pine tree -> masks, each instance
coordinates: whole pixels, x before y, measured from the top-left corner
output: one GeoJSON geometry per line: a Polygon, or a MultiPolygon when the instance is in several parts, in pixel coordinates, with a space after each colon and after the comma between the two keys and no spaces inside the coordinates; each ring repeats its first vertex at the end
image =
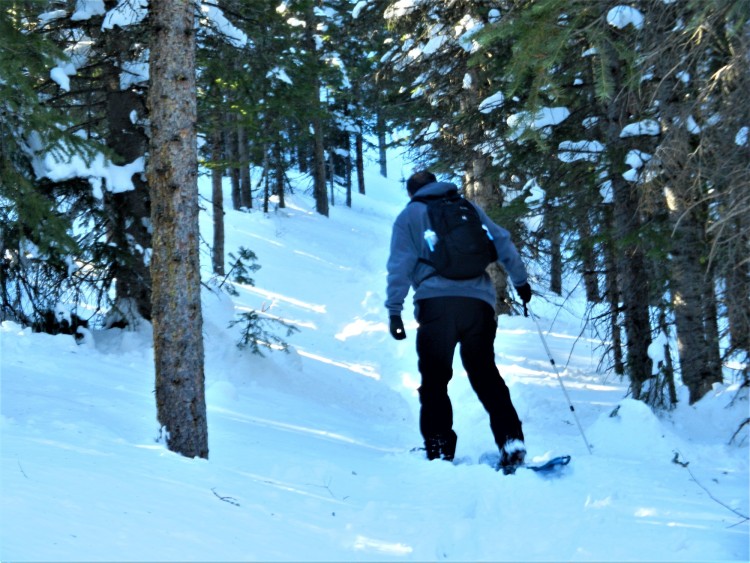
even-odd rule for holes
{"type": "Polygon", "coordinates": [[[156,395],[158,419],[166,434],[168,449],[189,457],[208,457],[200,278],[198,214],[196,121],[197,113],[195,65],[194,4],[189,0],[152,0],[150,7],[151,45],[149,62],[150,72],[149,104],[151,131],[148,177],[152,195],[153,253],[152,261],[154,350],[156,370],[156,395]]]}
{"type": "MultiPolygon", "coordinates": [[[[621,175],[626,172],[625,157],[633,147],[630,140],[621,137],[622,128],[628,123],[637,100],[632,93],[635,82],[632,63],[636,50],[627,40],[627,31],[620,32],[608,25],[605,16],[611,5],[606,2],[582,2],[562,3],[551,0],[542,0],[532,3],[512,2],[497,23],[487,29],[479,40],[498,63],[500,76],[505,76],[503,109],[509,126],[503,140],[505,159],[544,189],[545,230],[541,233],[551,251],[552,263],[563,254],[562,242],[555,233],[567,232],[580,271],[588,273],[589,294],[595,295],[598,284],[591,274],[597,263],[617,268],[607,279],[613,331],[619,331],[617,319],[621,313],[625,330],[626,366],[634,396],[639,397],[644,384],[651,376],[651,362],[648,353],[651,331],[648,313],[649,295],[643,248],[639,235],[642,231],[638,190],[621,175]],[[615,245],[616,249],[607,260],[592,257],[591,235],[602,241],[602,245],[615,245]],[[602,199],[599,195],[602,190],[610,191],[612,198],[602,199]],[[498,48],[510,56],[497,57],[498,48]]],[[[613,333],[614,342],[621,340],[613,333]]]]}
{"type": "Polygon", "coordinates": [[[83,252],[80,245],[86,242],[73,236],[73,224],[85,215],[88,202],[70,196],[86,189],[86,183],[74,179],[55,183],[44,177],[46,157],[53,161],[64,161],[76,153],[85,159],[93,157],[96,148],[76,134],[74,121],[53,103],[52,96],[46,93],[51,70],[67,57],[36,23],[42,6],[22,4],[3,4],[0,8],[0,34],[3,38],[0,49],[0,135],[0,248],[3,258],[0,274],[0,290],[2,294],[2,310],[0,318],[16,320],[27,326],[40,321],[45,313],[66,297],[73,303],[80,297],[81,274],[73,266],[74,258],[84,261],[91,259],[93,254],[83,252]]]}

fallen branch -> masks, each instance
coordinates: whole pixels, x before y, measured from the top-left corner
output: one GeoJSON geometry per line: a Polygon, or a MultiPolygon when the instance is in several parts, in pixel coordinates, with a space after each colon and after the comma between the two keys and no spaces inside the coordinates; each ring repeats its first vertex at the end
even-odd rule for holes
{"type": "Polygon", "coordinates": [[[216,492],[214,488],[211,489],[214,495],[219,499],[224,502],[226,502],[234,506],[240,507],[240,504],[232,497],[226,496],[222,496],[217,493],[216,492]]]}
{"type": "Polygon", "coordinates": [[[713,496],[713,495],[695,476],[688,466],[690,462],[683,462],[679,461],[679,452],[675,452],[675,456],[673,462],[685,468],[689,474],[693,482],[695,482],[699,487],[705,491],[712,500],[743,519],[731,527],[735,526],[750,520],[748,516],[731,507],[722,501],[713,496]]]}

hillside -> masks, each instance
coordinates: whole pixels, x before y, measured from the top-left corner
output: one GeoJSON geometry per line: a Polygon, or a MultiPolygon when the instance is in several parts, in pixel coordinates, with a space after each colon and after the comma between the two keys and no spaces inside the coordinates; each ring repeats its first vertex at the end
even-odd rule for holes
{"type": "MultiPolygon", "coordinates": [[[[733,386],[718,387],[694,408],[683,402],[675,412],[660,419],[641,403],[626,398],[626,384],[599,370],[602,343],[581,325],[583,306],[574,296],[561,303],[545,295],[531,301],[594,453],[588,454],[531,318],[500,318],[496,342],[497,361],[523,421],[530,457],[539,460],[568,452],[574,459],[560,478],[546,479],[527,471],[504,477],[476,460],[494,447],[487,420],[457,360],[451,394],[456,410],[459,463],[428,462],[409,450],[419,444],[415,325],[407,303],[407,340],[398,343],[388,336],[384,299],[385,266],[391,223],[407,199],[398,182],[369,175],[367,196],[355,195],[352,209],[334,206],[329,219],[318,215],[301,179],[286,208],[268,213],[226,211],[227,251],[235,253],[241,245],[256,252],[260,266],[253,286],[236,286],[238,297],[205,291],[203,298],[210,460],[190,460],[169,452],[160,440],[153,394],[153,354],[149,332],[93,331],[92,338],[79,347],[71,337],[35,334],[7,321],[0,329],[2,344],[2,515],[0,557],[3,561],[484,561],[748,561],[748,446],[726,445],[747,407],[747,401],[733,403],[733,386]],[[290,352],[266,352],[264,358],[236,348],[238,328],[227,328],[235,313],[253,309],[296,326],[299,332],[286,338],[290,352]]],[[[211,217],[203,214],[204,237],[210,241],[211,217]]]]}

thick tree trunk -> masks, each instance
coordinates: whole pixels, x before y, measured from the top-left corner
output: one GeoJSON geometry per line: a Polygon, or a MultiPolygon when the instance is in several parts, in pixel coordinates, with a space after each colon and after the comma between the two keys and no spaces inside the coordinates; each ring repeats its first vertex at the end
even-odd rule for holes
{"type": "Polygon", "coordinates": [[[717,353],[710,352],[712,347],[718,348],[718,338],[710,343],[707,334],[709,319],[704,316],[709,303],[704,303],[706,281],[705,268],[701,259],[707,250],[704,238],[702,223],[696,213],[700,206],[685,198],[686,194],[678,193],[678,189],[667,188],[668,204],[674,227],[671,252],[671,288],[681,370],[683,383],[689,388],[691,404],[703,397],[711,388],[713,383],[722,381],[720,366],[716,362],[717,353]]]}
{"type": "Polygon", "coordinates": [[[149,62],[151,84],[148,98],[151,122],[150,158],[148,174],[152,197],[153,250],[151,268],[153,284],[153,320],[157,415],[170,450],[189,457],[208,457],[208,445],[205,394],[199,252],[196,121],[197,117],[195,68],[195,6],[193,0],[150,0],[151,41],[149,62]]]}

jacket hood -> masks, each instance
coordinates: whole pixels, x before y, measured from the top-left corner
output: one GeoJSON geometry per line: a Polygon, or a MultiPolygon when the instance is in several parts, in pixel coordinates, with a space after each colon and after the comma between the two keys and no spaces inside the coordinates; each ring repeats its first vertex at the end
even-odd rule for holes
{"type": "Polygon", "coordinates": [[[455,184],[447,182],[433,182],[422,187],[414,193],[413,197],[443,196],[451,192],[457,192],[458,188],[455,184]]]}

